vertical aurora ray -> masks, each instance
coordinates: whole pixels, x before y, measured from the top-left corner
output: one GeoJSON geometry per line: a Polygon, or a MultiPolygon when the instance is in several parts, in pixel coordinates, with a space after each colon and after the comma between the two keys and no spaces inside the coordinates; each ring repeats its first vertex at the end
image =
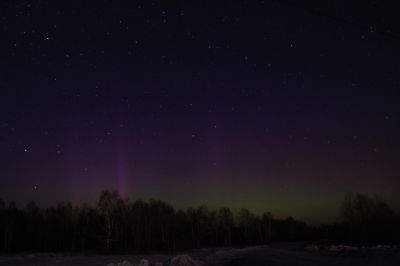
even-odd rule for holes
{"type": "Polygon", "coordinates": [[[121,196],[126,197],[127,195],[127,182],[128,176],[126,166],[126,154],[123,146],[122,143],[118,143],[117,147],[116,158],[116,171],[117,185],[117,189],[121,196]]]}
{"type": "Polygon", "coordinates": [[[129,192],[128,189],[129,184],[128,183],[129,176],[129,172],[127,168],[128,166],[127,149],[127,144],[128,146],[126,135],[124,131],[124,115],[121,109],[119,112],[119,129],[117,133],[115,141],[116,145],[115,165],[116,173],[116,187],[121,196],[127,197],[129,192]]]}

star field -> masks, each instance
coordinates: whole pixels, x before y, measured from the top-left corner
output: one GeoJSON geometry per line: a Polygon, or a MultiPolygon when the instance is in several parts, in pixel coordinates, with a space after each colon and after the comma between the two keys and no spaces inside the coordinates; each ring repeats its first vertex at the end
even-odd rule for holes
{"type": "Polygon", "coordinates": [[[360,1],[324,4],[316,1],[236,1],[231,2],[133,1],[122,3],[99,1],[92,3],[77,1],[2,1],[0,8],[1,51],[0,70],[0,156],[1,176],[0,197],[23,203],[32,199],[44,205],[61,201],[94,202],[102,189],[118,189],[123,196],[133,198],[160,198],[182,208],[192,205],[206,204],[212,207],[227,206],[235,209],[246,207],[257,212],[269,210],[278,216],[292,215],[308,221],[329,221],[337,217],[339,204],[347,190],[381,194],[394,207],[400,207],[399,188],[399,103],[400,37],[394,10],[388,2],[360,1]]]}

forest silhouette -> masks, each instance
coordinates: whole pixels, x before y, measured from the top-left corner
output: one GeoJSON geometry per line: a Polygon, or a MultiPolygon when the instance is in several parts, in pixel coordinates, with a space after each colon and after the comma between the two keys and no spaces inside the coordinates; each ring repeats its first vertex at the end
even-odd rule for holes
{"type": "Polygon", "coordinates": [[[138,200],[133,202],[121,198],[117,191],[102,191],[96,206],[91,206],[86,204],[75,206],[70,203],[63,203],[42,210],[34,201],[19,210],[14,202],[7,204],[0,198],[0,252],[121,252],[174,252],[181,250],[208,247],[261,245],[273,242],[304,241],[319,241],[325,243],[335,243],[359,245],[392,244],[400,242],[400,214],[394,211],[378,197],[374,197],[363,194],[346,194],[342,206],[343,222],[335,224],[312,227],[291,217],[284,219],[276,219],[269,212],[257,216],[247,209],[241,209],[238,213],[234,213],[228,208],[210,210],[205,206],[183,210],[175,210],[170,204],[157,200],[142,201],[138,200]]]}

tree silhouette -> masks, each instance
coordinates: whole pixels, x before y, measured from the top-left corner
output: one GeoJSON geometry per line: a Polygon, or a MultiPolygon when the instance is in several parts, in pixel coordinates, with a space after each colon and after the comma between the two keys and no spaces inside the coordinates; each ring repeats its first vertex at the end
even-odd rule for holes
{"type": "Polygon", "coordinates": [[[344,198],[341,208],[341,210],[344,222],[333,226],[327,229],[331,232],[328,232],[329,238],[334,240],[336,242],[354,244],[371,244],[394,243],[400,240],[399,225],[399,215],[394,212],[379,196],[371,196],[360,193],[355,194],[347,193],[344,198]]]}
{"type": "Polygon", "coordinates": [[[222,244],[228,246],[232,244],[232,233],[234,226],[234,218],[233,214],[230,210],[229,208],[221,208],[218,210],[217,217],[217,222],[218,220],[217,228],[219,234],[219,238],[217,239],[222,239],[222,244]]]}
{"type": "Polygon", "coordinates": [[[116,222],[117,216],[117,210],[120,199],[118,192],[116,191],[111,192],[107,191],[103,191],[100,196],[100,198],[98,202],[98,206],[103,219],[105,230],[105,235],[106,247],[108,251],[110,248],[111,242],[115,229],[116,222]]]}
{"type": "Polygon", "coordinates": [[[242,234],[242,238],[244,242],[244,243],[248,244],[252,243],[254,235],[254,226],[255,216],[247,209],[241,209],[238,214],[238,225],[240,230],[242,234]]]}
{"type": "Polygon", "coordinates": [[[0,252],[81,252],[85,251],[132,252],[147,252],[154,251],[173,252],[177,250],[204,247],[213,247],[237,245],[252,245],[265,244],[274,241],[294,241],[323,239],[334,242],[355,244],[394,243],[399,241],[400,216],[379,198],[361,194],[347,194],[342,205],[342,211],[344,222],[330,226],[323,226],[318,229],[310,228],[304,223],[290,217],[283,220],[277,219],[267,212],[259,217],[247,209],[242,209],[235,215],[228,207],[210,211],[207,206],[177,210],[164,202],[152,199],[148,201],[137,200],[133,202],[121,198],[116,191],[103,191],[95,207],[85,204],[76,207],[70,203],[61,203],[42,210],[34,201],[19,210],[14,202],[6,203],[0,199],[0,252]]]}

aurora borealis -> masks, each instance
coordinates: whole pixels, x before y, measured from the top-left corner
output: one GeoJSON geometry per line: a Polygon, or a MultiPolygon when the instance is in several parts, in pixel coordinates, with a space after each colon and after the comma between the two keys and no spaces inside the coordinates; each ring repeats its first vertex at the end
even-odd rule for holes
{"type": "Polygon", "coordinates": [[[0,197],[23,204],[32,199],[43,205],[66,201],[94,203],[102,189],[117,189],[125,198],[162,199],[180,208],[207,204],[210,208],[226,206],[236,209],[246,207],[257,212],[268,211],[279,217],[294,216],[309,222],[324,222],[338,219],[339,205],[345,193],[349,191],[379,194],[396,209],[400,208],[399,149],[399,87],[400,53],[398,49],[400,29],[393,23],[396,15],[390,6],[372,1],[347,3],[344,9],[339,0],[328,7],[317,1],[305,1],[303,6],[290,1],[238,1],[219,3],[212,1],[189,3],[185,1],[132,1],[118,4],[110,1],[96,1],[90,4],[82,1],[1,1],[0,82],[0,197]]]}

